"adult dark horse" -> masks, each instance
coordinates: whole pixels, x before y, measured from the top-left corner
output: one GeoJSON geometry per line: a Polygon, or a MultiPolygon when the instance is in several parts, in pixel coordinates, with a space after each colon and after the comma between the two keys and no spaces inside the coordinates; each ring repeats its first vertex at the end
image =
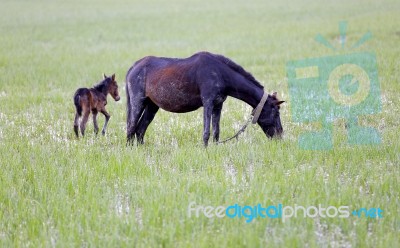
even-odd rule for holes
{"type": "Polygon", "coordinates": [[[217,55],[206,52],[201,52],[184,59],[154,57],[150,56],[142,58],[133,65],[127,73],[126,80],[127,108],[127,139],[130,144],[136,136],[139,143],[143,143],[143,139],[147,128],[160,108],[170,112],[181,113],[193,111],[204,106],[204,122],[203,139],[205,146],[207,146],[210,134],[210,124],[212,121],[213,131],[213,141],[219,141],[219,125],[222,107],[228,95],[241,100],[255,108],[253,123],[257,122],[268,137],[280,136],[283,131],[281,124],[279,112],[279,105],[284,102],[276,99],[276,93],[269,95],[263,91],[263,87],[253,76],[231,60],[221,55],[217,55]]]}

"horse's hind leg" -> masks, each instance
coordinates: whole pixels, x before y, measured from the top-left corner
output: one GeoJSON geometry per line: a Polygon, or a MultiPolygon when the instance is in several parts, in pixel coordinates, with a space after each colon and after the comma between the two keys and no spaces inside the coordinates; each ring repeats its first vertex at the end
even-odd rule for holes
{"type": "Polygon", "coordinates": [[[76,135],[76,137],[79,137],[79,133],[78,135],[79,129],[79,115],[76,111],[74,122],[74,131],[76,135]]]}
{"type": "Polygon", "coordinates": [[[139,120],[144,110],[144,107],[143,100],[142,100],[135,103],[135,108],[134,106],[130,113],[128,113],[127,130],[127,141],[132,143],[136,132],[139,120]]]}
{"type": "Polygon", "coordinates": [[[135,133],[137,138],[138,143],[143,144],[143,139],[146,131],[148,127],[154,118],[159,108],[156,104],[154,104],[149,98],[148,100],[142,116],[139,122],[135,133]]]}
{"type": "Polygon", "coordinates": [[[138,81],[140,82],[136,82],[135,88],[133,88],[132,83],[128,81],[126,84],[127,104],[127,140],[128,144],[132,143],[137,129],[139,120],[143,112],[145,105],[145,98],[146,100],[144,89],[142,84],[142,80],[138,81]]]}
{"type": "Polygon", "coordinates": [[[108,112],[104,109],[102,109],[101,112],[105,117],[105,121],[104,125],[102,129],[102,135],[105,135],[106,130],[110,116],[108,112]]]}
{"type": "Polygon", "coordinates": [[[97,110],[93,110],[92,112],[93,118],[94,130],[94,132],[97,136],[99,129],[97,121],[97,116],[98,112],[97,110]]]}

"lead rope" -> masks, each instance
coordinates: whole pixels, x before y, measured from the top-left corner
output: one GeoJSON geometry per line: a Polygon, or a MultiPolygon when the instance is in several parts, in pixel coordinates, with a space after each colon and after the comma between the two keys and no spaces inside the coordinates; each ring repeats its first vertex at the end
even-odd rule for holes
{"type": "Polygon", "coordinates": [[[218,141],[217,144],[222,144],[227,142],[235,138],[238,140],[238,136],[242,133],[244,132],[248,125],[252,122],[253,116],[253,115],[252,113],[247,121],[235,135],[222,141],[218,141]]]}
{"type": "Polygon", "coordinates": [[[222,144],[227,142],[235,138],[238,140],[239,135],[244,132],[247,127],[250,123],[254,123],[253,124],[257,123],[259,117],[263,108],[268,97],[268,95],[265,91],[262,97],[262,98],[256,108],[254,109],[253,110],[249,118],[246,122],[239,130],[236,134],[231,137],[226,139],[222,141],[218,141],[217,144],[222,144]]]}

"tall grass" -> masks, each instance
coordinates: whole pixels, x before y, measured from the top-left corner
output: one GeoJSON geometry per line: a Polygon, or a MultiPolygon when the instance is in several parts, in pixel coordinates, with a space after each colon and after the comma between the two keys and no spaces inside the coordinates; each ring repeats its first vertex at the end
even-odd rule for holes
{"type": "MultiPolygon", "coordinates": [[[[248,246],[377,247],[395,247],[399,242],[399,129],[400,27],[400,4],[396,1],[345,1],[325,2],[305,1],[222,1],[214,2],[173,0],[169,1],[8,1],[2,0],[0,12],[0,246],[61,246],[216,247],[248,246]],[[281,113],[285,134],[281,141],[268,140],[258,126],[251,126],[238,141],[222,145],[210,145],[206,150],[202,145],[202,110],[180,115],[159,111],[145,136],[145,146],[125,147],[125,99],[117,103],[109,99],[108,109],[111,115],[107,136],[94,137],[91,121],[85,138],[77,140],[72,131],[74,111],[72,96],[77,87],[93,85],[103,74],[116,73],[123,97],[125,73],[135,60],[147,55],[185,57],[201,50],[206,50],[228,56],[252,73],[270,91],[277,91],[281,99],[288,100],[281,113]],[[334,127],[334,149],[327,151],[305,151],[300,149],[297,142],[299,134],[318,124],[294,123],[291,119],[285,65],[290,60],[331,55],[330,51],[312,40],[319,32],[337,46],[338,21],[348,20],[348,41],[351,45],[369,30],[375,37],[356,51],[372,51],[376,53],[381,87],[382,113],[361,118],[363,122],[378,129],[382,136],[382,144],[375,146],[351,146],[347,144],[343,119],[336,121],[334,127]],[[188,217],[187,207],[193,201],[200,205],[261,204],[267,205],[278,204],[311,206],[320,204],[337,206],[346,205],[352,209],[379,207],[385,211],[382,219],[357,218],[293,218],[283,223],[278,219],[256,219],[247,224],[244,219],[188,217]]],[[[232,135],[247,118],[252,109],[238,100],[228,99],[222,113],[221,138],[232,135]]]]}

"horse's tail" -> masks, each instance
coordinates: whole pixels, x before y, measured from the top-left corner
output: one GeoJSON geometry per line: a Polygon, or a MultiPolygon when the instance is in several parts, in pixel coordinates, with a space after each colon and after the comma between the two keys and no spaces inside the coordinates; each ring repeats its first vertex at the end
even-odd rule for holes
{"type": "Polygon", "coordinates": [[[129,132],[131,126],[134,125],[132,118],[133,113],[136,106],[135,105],[134,93],[129,91],[133,90],[133,85],[138,78],[138,74],[136,71],[135,73],[131,72],[135,69],[135,63],[128,71],[126,75],[126,82],[125,87],[127,106],[127,110],[126,108],[127,114],[127,131],[129,132]]]}
{"type": "Polygon", "coordinates": [[[131,113],[131,104],[129,90],[129,86],[128,75],[130,70],[129,70],[126,77],[125,89],[126,95],[127,107],[126,112],[127,110],[127,122],[129,122],[131,113]]]}
{"type": "Polygon", "coordinates": [[[138,122],[143,111],[141,107],[145,98],[145,84],[147,73],[146,71],[147,61],[146,57],[145,57],[134,64],[128,71],[126,75],[126,82],[125,87],[127,103],[127,136],[128,142],[131,142],[134,137],[135,132],[138,122]]]}
{"type": "Polygon", "coordinates": [[[82,107],[80,103],[80,96],[79,91],[77,91],[74,96],[74,103],[76,110],[76,111],[80,117],[82,114],[82,107]]]}

